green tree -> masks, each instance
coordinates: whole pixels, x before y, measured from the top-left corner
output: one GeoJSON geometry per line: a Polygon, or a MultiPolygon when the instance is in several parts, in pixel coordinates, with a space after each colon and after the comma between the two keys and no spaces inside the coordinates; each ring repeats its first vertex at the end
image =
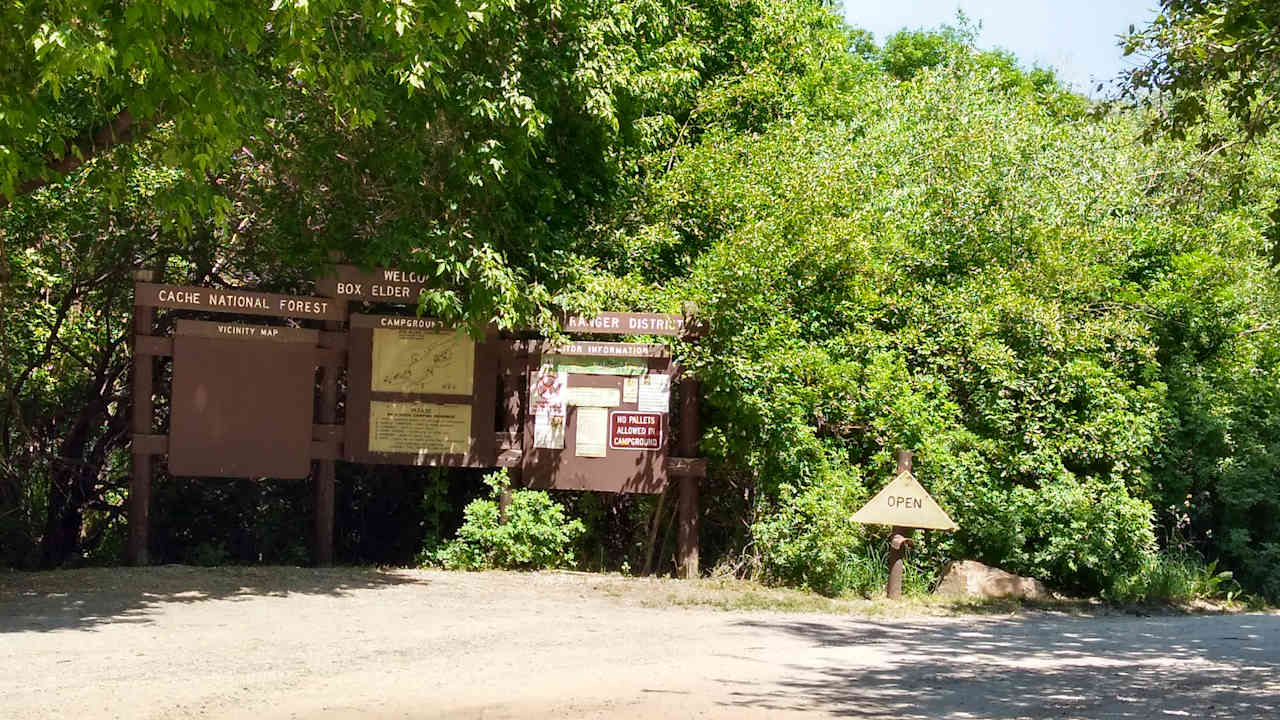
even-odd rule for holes
{"type": "Polygon", "coordinates": [[[140,265],[165,268],[169,281],[307,292],[315,271],[336,249],[352,261],[417,268],[437,279],[426,310],[452,319],[551,324],[560,307],[584,307],[611,284],[595,268],[614,259],[617,248],[589,230],[626,209],[632,191],[654,167],[642,163],[697,136],[697,92],[768,63],[770,77],[782,86],[794,61],[765,43],[785,38],[787,51],[806,48],[808,23],[838,29],[838,22],[808,2],[791,5],[750,1],[690,3],[637,2],[503,3],[494,6],[320,3],[275,6],[69,3],[6,6],[5,50],[17,60],[0,79],[6,205],[0,213],[0,291],[4,308],[4,478],[0,498],[6,563],[60,565],[98,542],[99,513],[119,515],[125,461],[130,270],[140,265]],[[92,143],[71,146],[108,125],[115,129],[92,143]],[[84,375],[102,365],[110,376],[84,375]]]}
{"type": "Polygon", "coordinates": [[[187,3],[155,0],[142,2],[9,3],[0,12],[0,49],[6,56],[6,71],[0,78],[0,193],[8,200],[73,169],[102,150],[168,123],[175,130],[161,151],[168,163],[201,173],[223,167],[245,139],[266,129],[267,120],[279,114],[279,88],[293,84],[325,97],[333,114],[354,125],[366,124],[383,109],[387,84],[370,81],[387,77],[406,90],[435,87],[456,50],[476,28],[495,18],[481,3],[311,2],[187,3]]]}
{"type": "Polygon", "coordinates": [[[1203,155],[1192,145],[1164,140],[1147,147],[1131,143],[1145,119],[1137,112],[1090,118],[1050,111],[1033,75],[959,48],[941,65],[900,77],[847,62],[841,78],[816,84],[810,100],[759,132],[711,132],[649,189],[646,218],[628,256],[642,260],[618,267],[662,297],[693,297],[709,318],[713,334],[685,360],[705,379],[709,415],[705,450],[717,459],[713,482],[736,482],[753,500],[738,522],[756,574],[834,592],[863,587],[866,541],[879,531],[848,527],[846,513],[886,479],[895,445],[917,449],[920,474],[962,526],[955,536],[929,539],[914,557],[926,567],[947,557],[972,556],[1079,591],[1096,593],[1148,565],[1154,551],[1187,544],[1246,572],[1250,588],[1272,591],[1273,549],[1255,544],[1267,533],[1277,481],[1269,459],[1280,438],[1274,419],[1280,392],[1264,388],[1275,369],[1277,280],[1254,250],[1273,198],[1275,148],[1260,145],[1243,158],[1203,155]],[[650,265],[673,244],[693,254],[690,268],[650,265]],[[1185,516],[1188,483],[1201,514],[1189,524],[1185,516]],[[1206,445],[1209,427],[1217,427],[1223,443],[1206,445]],[[1188,402],[1213,386],[1206,403],[1188,402]]]}
{"type": "Polygon", "coordinates": [[[1130,28],[1124,43],[1125,54],[1142,56],[1144,63],[1128,72],[1123,83],[1129,95],[1156,109],[1147,132],[1166,131],[1177,137],[1185,136],[1189,128],[1205,123],[1217,106],[1226,111],[1246,140],[1264,134],[1280,120],[1280,79],[1274,69],[1280,65],[1280,6],[1269,0],[1161,0],[1161,14],[1143,29],[1130,28]]]}

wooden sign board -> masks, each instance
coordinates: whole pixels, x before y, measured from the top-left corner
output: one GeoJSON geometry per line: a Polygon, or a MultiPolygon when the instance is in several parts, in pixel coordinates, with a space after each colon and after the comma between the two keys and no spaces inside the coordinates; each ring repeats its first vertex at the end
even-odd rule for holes
{"type": "MultiPolygon", "coordinates": [[[[177,476],[299,478],[314,474],[316,561],[322,565],[332,561],[335,459],[367,463],[522,468],[527,487],[657,494],[667,487],[670,476],[680,478],[680,566],[685,576],[697,573],[697,478],[706,475],[706,460],[694,458],[699,431],[697,382],[685,377],[681,397],[680,458],[669,458],[673,364],[670,350],[662,345],[577,340],[557,345],[499,338],[495,328],[476,340],[433,319],[401,315],[348,315],[351,301],[410,305],[418,303],[430,278],[405,271],[339,266],[330,277],[317,283],[317,297],[161,284],[159,271],[135,272],[133,468],[129,496],[129,559],[134,565],[147,563],[150,494],[154,455],[168,455],[168,473],[177,476]],[[178,318],[173,339],[154,335],[156,308],[195,312],[202,317],[255,315],[311,321],[311,329],[178,318]],[[167,434],[155,434],[155,357],[174,357],[167,434]]],[[[690,315],[621,312],[563,319],[566,332],[586,334],[691,336],[706,332],[690,315]]]]}
{"type": "Polygon", "coordinates": [[[491,467],[496,464],[495,421],[496,412],[498,347],[496,333],[491,332],[481,343],[435,319],[403,316],[352,314],[350,323],[345,458],[358,463],[491,467]]]}
{"type": "Polygon", "coordinates": [[[909,471],[903,471],[851,517],[855,522],[911,528],[946,530],[956,530],[958,526],[937,503],[909,471]]]}
{"type": "Polygon", "coordinates": [[[606,492],[660,493],[669,482],[667,463],[670,432],[670,356],[664,347],[644,344],[574,342],[564,346],[536,346],[528,359],[531,373],[521,461],[522,475],[526,486],[536,489],[588,490],[606,492]]]}
{"type": "Polygon", "coordinates": [[[368,271],[349,265],[338,265],[332,274],[317,282],[317,293],[341,299],[402,304],[417,304],[421,294],[427,287],[427,277],[418,273],[394,269],[381,268],[368,271]]]}
{"type": "Polygon", "coordinates": [[[176,476],[304,478],[310,471],[318,332],[314,330],[186,320],[176,323],[169,444],[169,472],[176,476]]]}
{"type": "Polygon", "coordinates": [[[545,355],[568,355],[598,357],[631,358],[670,358],[670,351],[666,346],[655,344],[587,341],[573,341],[559,344],[541,343],[537,348],[545,355]]]}
{"type": "Polygon", "coordinates": [[[683,316],[674,314],[624,312],[605,312],[591,317],[571,315],[564,317],[562,325],[565,333],[676,336],[684,334],[685,324],[683,316]]]}
{"type": "Polygon", "coordinates": [[[220,313],[335,320],[342,319],[342,310],[331,298],[282,295],[249,291],[143,283],[135,283],[135,306],[197,310],[215,313],[220,313]]]}

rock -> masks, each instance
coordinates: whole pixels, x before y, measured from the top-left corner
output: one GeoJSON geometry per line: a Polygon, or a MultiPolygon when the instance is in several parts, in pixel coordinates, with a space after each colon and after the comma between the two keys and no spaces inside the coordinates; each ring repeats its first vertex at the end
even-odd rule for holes
{"type": "Polygon", "coordinates": [[[958,595],[995,598],[1048,599],[1050,595],[1043,583],[1035,579],[1020,576],[972,560],[950,561],[944,569],[943,577],[934,594],[943,595],[958,595]]]}

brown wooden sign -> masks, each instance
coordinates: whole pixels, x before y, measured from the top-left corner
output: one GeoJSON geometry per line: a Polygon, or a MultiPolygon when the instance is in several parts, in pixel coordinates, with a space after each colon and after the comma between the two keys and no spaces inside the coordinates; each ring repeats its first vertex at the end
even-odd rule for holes
{"type": "Polygon", "coordinates": [[[685,324],[683,316],[674,314],[623,312],[604,312],[591,317],[571,315],[565,317],[562,325],[565,332],[570,333],[595,334],[651,335],[677,336],[684,334],[685,324]]]}
{"type": "Polygon", "coordinates": [[[176,323],[177,334],[182,336],[216,338],[235,340],[248,340],[316,345],[319,338],[318,330],[288,327],[250,325],[233,322],[216,322],[179,319],[176,323]]]}
{"type": "Polygon", "coordinates": [[[237,290],[227,290],[210,288],[142,283],[135,283],[135,306],[141,306],[196,310],[221,313],[336,320],[341,319],[342,313],[337,304],[328,298],[284,295],[237,290]]]}
{"type": "Polygon", "coordinates": [[[417,273],[394,269],[376,269],[372,271],[364,271],[352,265],[338,265],[332,275],[317,282],[318,292],[337,298],[401,304],[416,304],[421,293],[427,288],[428,280],[426,276],[417,273]]]}
{"type": "MultiPolygon", "coordinates": [[[[475,339],[435,319],[403,315],[348,314],[351,301],[413,305],[428,286],[428,277],[396,270],[364,271],[343,265],[316,286],[318,297],[160,284],[160,272],[135,272],[134,417],[129,509],[131,563],[147,563],[148,510],[154,455],[168,455],[168,473],[177,476],[297,478],[311,475],[315,484],[315,553],[321,565],[332,559],[334,460],[387,464],[517,468],[517,482],[527,487],[646,493],[662,492],[674,476],[680,483],[680,565],[682,574],[697,574],[697,479],[706,475],[706,461],[695,457],[699,431],[697,382],[688,376],[681,380],[680,457],[670,457],[673,383],[679,378],[669,348],[659,344],[574,340],[558,344],[500,337],[494,328],[475,339]],[[311,321],[304,327],[177,319],[173,338],[154,335],[156,307],[212,315],[255,315],[311,321]],[[173,356],[170,412],[155,415],[156,357],[173,356]],[[154,427],[168,417],[168,435],[154,427]],[[339,407],[345,407],[345,424],[339,424],[339,407]]],[[[564,319],[567,333],[675,336],[698,333],[678,314],[620,312],[564,319]]]]}
{"type": "Polygon", "coordinates": [[[561,344],[543,343],[538,347],[544,355],[570,355],[604,357],[633,358],[670,358],[670,351],[666,346],[654,344],[586,341],[575,341],[561,344]]]}
{"type": "Polygon", "coordinates": [[[168,452],[170,473],[177,476],[304,478],[310,471],[318,332],[314,330],[183,320],[177,321],[174,343],[174,363],[168,452]]]}
{"type": "Polygon", "coordinates": [[[454,329],[438,319],[434,318],[409,316],[352,314],[349,325],[354,328],[384,328],[407,329],[441,331],[445,330],[454,331],[454,329]]]}

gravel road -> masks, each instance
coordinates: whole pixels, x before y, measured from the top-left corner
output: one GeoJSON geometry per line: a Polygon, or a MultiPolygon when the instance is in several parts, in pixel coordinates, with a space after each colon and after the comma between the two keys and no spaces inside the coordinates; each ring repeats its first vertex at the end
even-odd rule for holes
{"type": "Polygon", "coordinates": [[[868,618],[816,613],[735,612],[662,603],[672,581],[628,580],[581,574],[481,574],[355,569],[246,568],[219,570],[166,567],[29,574],[0,572],[0,717],[10,720],[41,718],[308,718],[767,718],[800,716],[874,718],[1280,718],[1280,616],[1269,614],[1144,617],[1031,613],[1014,616],[868,618]]]}

